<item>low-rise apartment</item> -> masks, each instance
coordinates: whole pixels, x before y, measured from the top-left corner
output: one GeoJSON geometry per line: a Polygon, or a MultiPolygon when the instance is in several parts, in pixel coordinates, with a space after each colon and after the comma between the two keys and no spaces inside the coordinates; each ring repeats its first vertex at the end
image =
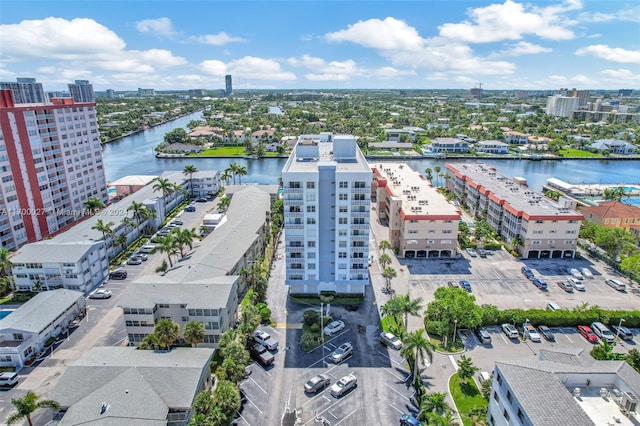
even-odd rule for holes
{"type": "Polygon", "coordinates": [[[581,221],[585,218],[582,214],[548,198],[528,187],[524,178],[509,178],[497,172],[494,167],[480,163],[461,163],[457,164],[447,163],[446,167],[451,176],[446,182],[446,187],[456,195],[461,205],[465,206],[472,215],[486,221],[504,241],[512,245],[524,258],[574,258],[581,221]]]}
{"type": "Polygon", "coordinates": [[[376,211],[379,219],[388,225],[389,233],[388,240],[397,251],[398,256],[410,258],[450,258],[456,256],[458,224],[461,217],[460,210],[439,193],[428,181],[422,179],[421,175],[405,164],[384,162],[372,166],[374,177],[372,189],[376,202],[376,211]]]}

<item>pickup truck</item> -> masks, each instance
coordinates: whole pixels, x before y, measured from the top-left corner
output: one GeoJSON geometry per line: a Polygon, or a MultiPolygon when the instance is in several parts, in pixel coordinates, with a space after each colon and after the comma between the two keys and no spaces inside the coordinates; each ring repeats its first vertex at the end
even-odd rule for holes
{"type": "Polygon", "coordinates": [[[253,359],[260,364],[265,367],[274,363],[274,355],[267,351],[267,349],[263,345],[255,343],[251,348],[250,354],[253,359]]]}
{"type": "Polygon", "coordinates": [[[273,351],[278,348],[279,342],[277,341],[267,333],[261,330],[254,331],[253,337],[256,342],[266,347],[268,350],[273,351]]]}

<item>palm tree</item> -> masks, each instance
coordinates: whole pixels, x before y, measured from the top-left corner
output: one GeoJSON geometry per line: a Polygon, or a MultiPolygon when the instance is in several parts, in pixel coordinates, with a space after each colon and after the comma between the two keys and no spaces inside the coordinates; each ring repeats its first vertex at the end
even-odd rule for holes
{"type": "MultiPolygon", "coordinates": [[[[436,177],[440,176],[441,168],[438,164],[437,166],[435,166],[433,170],[436,172],[436,177]]],[[[436,179],[437,183],[439,182],[438,179],[436,179]]]]}
{"type": "Polygon", "coordinates": [[[92,215],[96,213],[101,209],[105,207],[105,204],[97,197],[93,196],[88,198],[88,199],[84,201],[83,205],[87,212],[92,215]]]}
{"type": "Polygon", "coordinates": [[[202,342],[206,334],[204,324],[199,321],[189,321],[185,326],[183,334],[184,334],[184,340],[189,343],[194,347],[195,347],[202,342]]]}
{"type": "Polygon", "coordinates": [[[223,196],[219,201],[217,205],[218,210],[221,211],[226,211],[230,204],[230,198],[226,196],[223,196]]]}
{"type": "Polygon", "coordinates": [[[158,350],[164,348],[158,337],[155,333],[152,333],[146,336],[145,336],[143,340],[138,347],[139,350],[158,350]]]}
{"type": "Polygon", "coordinates": [[[10,270],[11,266],[10,258],[12,254],[11,253],[8,249],[4,248],[0,248],[0,274],[1,276],[5,276],[9,275],[10,270]]]}
{"type": "Polygon", "coordinates": [[[144,210],[147,208],[143,203],[139,202],[133,201],[129,207],[128,206],[127,211],[132,211],[133,215],[133,216],[136,220],[137,224],[137,228],[139,228],[142,220],[144,217],[144,210]]]}
{"type": "Polygon", "coordinates": [[[423,421],[427,420],[427,415],[431,413],[435,413],[441,416],[445,413],[452,410],[446,401],[446,393],[442,392],[434,392],[423,396],[422,400],[420,404],[420,410],[418,415],[419,419],[423,421]]]}
{"type": "Polygon", "coordinates": [[[125,233],[129,233],[129,229],[133,229],[136,228],[137,224],[137,223],[130,218],[128,217],[124,217],[121,221],[122,224],[125,225],[125,233]]]}
{"type": "Polygon", "coordinates": [[[29,391],[21,398],[14,398],[10,400],[17,412],[8,417],[6,425],[10,425],[26,419],[29,425],[33,426],[31,416],[37,409],[44,408],[50,408],[57,411],[61,408],[58,402],[51,400],[42,400],[38,401],[39,397],[36,393],[29,391]]]}
{"type": "Polygon", "coordinates": [[[433,173],[431,168],[426,168],[425,171],[426,176],[426,180],[430,182],[431,184],[433,177],[433,173]]]}
{"type": "Polygon", "coordinates": [[[387,290],[390,290],[391,286],[391,280],[397,276],[396,270],[394,268],[388,267],[383,270],[382,276],[386,279],[386,286],[387,290]]]}
{"type": "Polygon", "coordinates": [[[408,294],[401,295],[396,298],[400,311],[404,316],[404,323],[405,333],[407,332],[408,322],[408,315],[419,316],[422,308],[423,298],[419,297],[415,299],[411,299],[410,295],[408,294]]]}
{"type": "Polygon", "coordinates": [[[246,176],[248,174],[246,166],[240,166],[238,165],[236,169],[235,174],[237,174],[239,179],[239,184],[241,184],[241,178],[242,176],[246,176]]]}
{"type": "Polygon", "coordinates": [[[176,245],[179,247],[180,253],[182,258],[184,258],[185,254],[182,249],[186,246],[190,249],[194,248],[193,247],[193,241],[198,238],[194,228],[191,229],[181,229],[176,232],[174,237],[176,245]]]}
{"type": "Polygon", "coordinates": [[[378,246],[379,250],[380,249],[384,252],[382,253],[386,253],[386,250],[389,249],[389,250],[393,248],[391,244],[388,240],[381,240],[378,246]]]}
{"type": "Polygon", "coordinates": [[[402,340],[403,342],[403,347],[401,350],[401,355],[411,363],[413,361],[413,369],[412,376],[415,384],[419,383],[419,375],[418,362],[420,361],[424,362],[427,357],[431,363],[433,351],[433,346],[431,342],[424,337],[424,329],[419,329],[414,331],[405,333],[402,340]]]}
{"type": "Polygon", "coordinates": [[[392,260],[390,256],[385,253],[383,253],[383,254],[379,256],[378,261],[381,266],[383,270],[388,266],[391,264],[392,260]]]}
{"type": "MultiPolygon", "coordinates": [[[[143,220],[153,219],[157,218],[157,211],[153,209],[146,207],[142,210],[142,214],[143,220]]],[[[147,223],[146,229],[148,229],[151,227],[151,223],[147,223]]]]}
{"type": "Polygon", "coordinates": [[[229,169],[227,169],[223,171],[223,172],[220,176],[220,178],[224,183],[226,186],[228,183],[228,182],[232,177],[232,175],[229,169]]]}
{"type": "Polygon", "coordinates": [[[158,249],[162,252],[167,254],[170,267],[174,267],[173,266],[172,256],[178,253],[178,247],[176,246],[176,242],[173,234],[171,233],[164,237],[157,239],[160,246],[158,249]]]}
{"type": "Polygon", "coordinates": [[[107,235],[113,237],[114,233],[113,229],[111,228],[114,226],[114,222],[111,221],[106,223],[101,219],[98,219],[95,225],[91,227],[91,229],[96,230],[102,233],[102,238],[105,242],[105,247],[106,245],[106,239],[107,235]]]}
{"type": "Polygon", "coordinates": [[[185,176],[189,176],[189,182],[191,190],[191,197],[192,199],[194,195],[193,180],[193,174],[197,172],[198,172],[197,166],[189,164],[184,166],[183,173],[185,176]]]}
{"type": "Polygon", "coordinates": [[[169,318],[159,320],[154,329],[154,333],[165,349],[169,349],[171,344],[177,340],[180,336],[180,326],[169,318]]]}
{"type": "Polygon", "coordinates": [[[616,201],[620,202],[625,194],[624,189],[623,187],[617,187],[613,188],[606,188],[603,193],[603,198],[606,200],[616,201]]]}
{"type": "Polygon", "coordinates": [[[164,205],[166,206],[166,198],[175,193],[176,191],[176,186],[166,178],[156,177],[154,180],[155,182],[153,186],[153,192],[161,192],[163,200],[164,205]]]}
{"type": "Polygon", "coordinates": [[[228,168],[224,170],[224,173],[228,174],[230,179],[231,178],[233,179],[233,183],[235,186],[235,171],[237,167],[236,163],[231,163],[228,168]]]}

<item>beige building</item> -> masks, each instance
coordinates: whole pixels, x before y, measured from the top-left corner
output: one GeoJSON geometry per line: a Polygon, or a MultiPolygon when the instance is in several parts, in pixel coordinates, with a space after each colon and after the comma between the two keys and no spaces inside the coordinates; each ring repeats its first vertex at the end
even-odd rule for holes
{"type": "Polygon", "coordinates": [[[405,164],[385,162],[371,166],[375,177],[371,188],[376,201],[376,211],[380,220],[388,223],[389,234],[388,240],[398,251],[398,256],[410,258],[448,258],[456,256],[458,224],[461,217],[460,210],[439,193],[430,183],[422,179],[421,175],[405,164]]]}
{"type": "Polygon", "coordinates": [[[446,186],[457,195],[460,202],[475,216],[485,220],[507,243],[514,244],[523,258],[574,258],[581,223],[583,215],[561,204],[547,198],[528,187],[524,178],[509,178],[497,172],[495,168],[483,163],[461,163],[459,164],[446,164],[452,178],[446,180],[446,186]]]}

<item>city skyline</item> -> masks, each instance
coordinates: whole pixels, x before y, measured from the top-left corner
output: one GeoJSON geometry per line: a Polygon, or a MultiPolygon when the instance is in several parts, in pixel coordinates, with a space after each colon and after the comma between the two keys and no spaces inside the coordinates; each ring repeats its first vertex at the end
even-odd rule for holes
{"type": "Polygon", "coordinates": [[[128,90],[149,87],[158,90],[203,88],[225,90],[225,75],[232,74],[236,89],[468,89],[482,85],[486,89],[550,90],[565,87],[600,89],[636,88],[640,86],[640,47],[634,33],[640,35],[640,7],[632,3],[578,0],[531,2],[471,0],[451,2],[344,2],[322,1],[290,2],[156,2],[150,9],[147,2],[45,2],[3,2],[0,30],[0,81],[11,81],[18,77],[34,77],[49,89],[64,89],[71,80],[88,79],[99,92],[107,89],[128,90]]]}

